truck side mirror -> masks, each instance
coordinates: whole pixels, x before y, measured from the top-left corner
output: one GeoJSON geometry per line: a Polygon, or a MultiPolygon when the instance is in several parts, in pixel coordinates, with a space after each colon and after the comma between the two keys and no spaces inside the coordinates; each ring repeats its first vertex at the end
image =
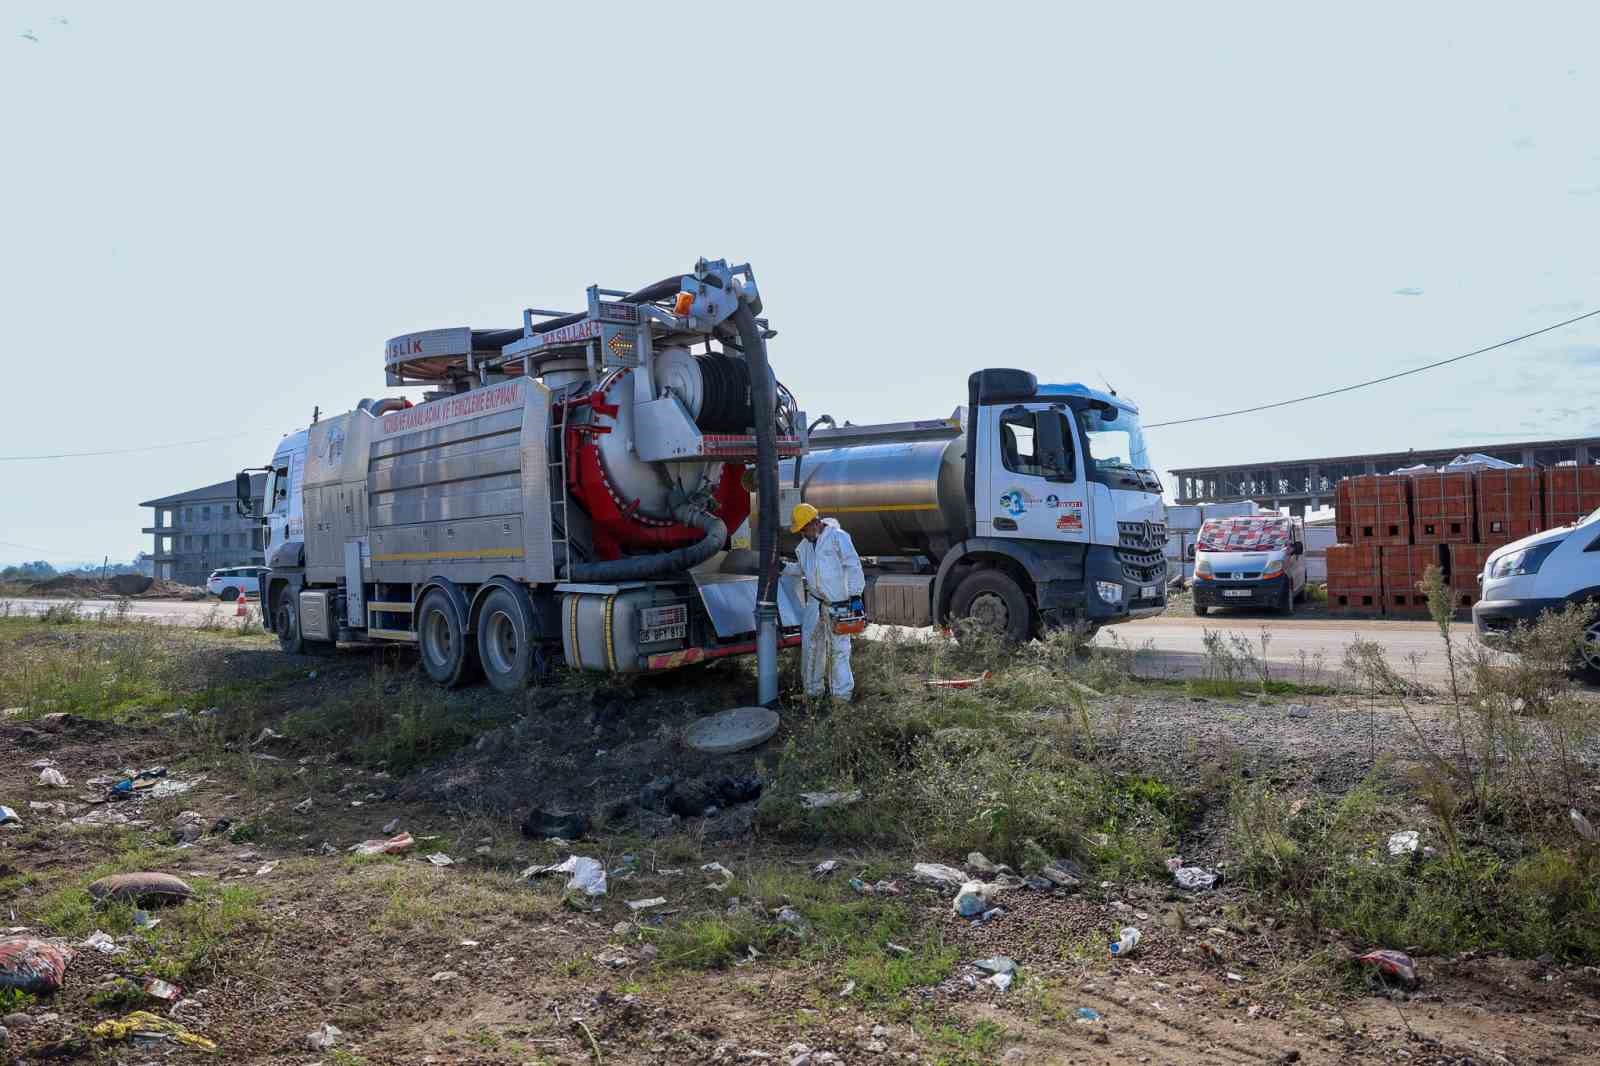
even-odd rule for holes
{"type": "Polygon", "coordinates": [[[251,475],[247,472],[241,472],[236,475],[235,485],[237,513],[242,516],[251,518],[260,517],[254,513],[252,494],[251,475]]]}

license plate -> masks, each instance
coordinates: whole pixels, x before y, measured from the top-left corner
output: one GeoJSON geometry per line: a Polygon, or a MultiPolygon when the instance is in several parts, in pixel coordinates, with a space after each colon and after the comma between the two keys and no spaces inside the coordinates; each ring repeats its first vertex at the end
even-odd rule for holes
{"type": "Polygon", "coordinates": [[[1222,590],[1223,597],[1238,598],[1247,598],[1252,595],[1252,591],[1247,589],[1235,589],[1231,590],[1222,590]]]}
{"type": "Polygon", "coordinates": [[[673,640],[684,640],[687,632],[687,606],[682,604],[668,606],[644,608],[640,613],[639,643],[644,644],[673,640]]]}
{"type": "Polygon", "coordinates": [[[1158,597],[1158,589],[1154,586],[1143,586],[1140,591],[1140,597],[1144,599],[1154,599],[1158,597]]]}

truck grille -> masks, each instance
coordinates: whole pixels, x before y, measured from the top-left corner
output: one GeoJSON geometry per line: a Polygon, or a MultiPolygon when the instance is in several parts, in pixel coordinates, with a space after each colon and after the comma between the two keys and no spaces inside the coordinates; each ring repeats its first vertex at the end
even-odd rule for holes
{"type": "Polygon", "coordinates": [[[1164,555],[1159,551],[1137,551],[1125,549],[1116,549],[1115,554],[1120,563],[1124,576],[1129,580],[1146,584],[1164,581],[1166,574],[1166,565],[1164,555]]]}
{"type": "Polygon", "coordinates": [[[1164,523],[1154,522],[1118,522],[1119,543],[1122,548],[1148,551],[1163,552],[1167,541],[1167,530],[1164,523]]]}

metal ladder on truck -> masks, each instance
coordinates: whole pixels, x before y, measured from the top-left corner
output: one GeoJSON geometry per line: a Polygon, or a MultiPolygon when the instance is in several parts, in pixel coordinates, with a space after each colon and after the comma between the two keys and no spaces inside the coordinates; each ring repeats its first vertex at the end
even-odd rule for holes
{"type": "Polygon", "coordinates": [[[568,520],[570,509],[565,456],[565,429],[567,404],[562,400],[551,404],[551,416],[547,449],[547,468],[551,489],[550,497],[551,519],[552,559],[558,579],[565,579],[570,571],[570,540],[568,520]],[[557,484],[560,492],[555,491],[557,484]]]}

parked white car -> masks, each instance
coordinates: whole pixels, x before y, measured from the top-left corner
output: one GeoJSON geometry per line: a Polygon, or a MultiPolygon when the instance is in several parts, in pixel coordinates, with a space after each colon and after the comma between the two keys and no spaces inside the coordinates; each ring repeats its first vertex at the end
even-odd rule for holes
{"type": "Polygon", "coordinates": [[[1269,607],[1285,615],[1292,614],[1295,601],[1303,598],[1306,591],[1306,568],[1302,527],[1298,520],[1275,514],[1206,519],[1197,534],[1193,586],[1195,615],[1204,616],[1214,607],[1269,607]]]}
{"type": "Polygon", "coordinates": [[[241,590],[250,596],[259,596],[261,576],[267,572],[267,567],[247,566],[214,570],[208,577],[206,585],[207,591],[217,596],[225,602],[235,602],[241,590]]]}
{"type": "MultiPolygon", "coordinates": [[[[1484,572],[1480,575],[1481,599],[1472,607],[1475,629],[1480,642],[1491,646],[1501,642],[1520,623],[1531,622],[1547,610],[1560,610],[1575,602],[1600,608],[1600,509],[1577,523],[1542,531],[1496,549],[1486,559],[1484,572]]],[[[1600,610],[1590,620],[1583,639],[1581,670],[1587,681],[1600,684],[1600,610]]]]}

